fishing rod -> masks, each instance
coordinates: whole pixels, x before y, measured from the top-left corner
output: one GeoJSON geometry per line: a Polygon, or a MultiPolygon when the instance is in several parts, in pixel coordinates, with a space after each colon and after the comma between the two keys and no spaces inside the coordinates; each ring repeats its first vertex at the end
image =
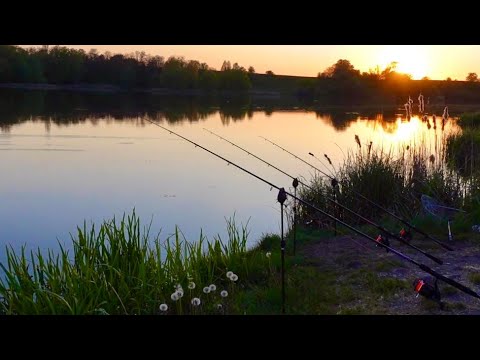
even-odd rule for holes
{"type": "MultiPolygon", "coordinates": [[[[404,219],[402,218],[368,198],[353,189],[350,190],[359,197],[365,200],[369,203],[400,221],[415,231],[423,235],[428,238],[437,243],[446,249],[450,251],[455,251],[450,246],[436,239],[429,235],[425,232],[419,229],[404,219]]],[[[309,155],[313,156],[314,158],[318,159],[313,153],[309,152],[309,155]]],[[[322,173],[327,176],[329,175],[322,172],[322,173]]]]}
{"type": "MultiPolygon", "coordinates": [[[[453,248],[442,242],[434,238],[425,232],[419,229],[402,218],[394,214],[380,205],[367,198],[353,189],[350,190],[355,194],[360,197],[376,207],[381,210],[392,216],[403,223],[409,227],[413,230],[423,235],[427,238],[433,241],[449,251],[453,251],[453,248]]],[[[264,137],[260,136],[260,137],[269,142],[273,145],[279,148],[318,171],[332,180],[338,181],[333,177],[327,174],[313,165],[300,158],[294,154],[284,148],[269,140],[264,137]]],[[[316,157],[310,152],[309,155],[316,157]]]]}
{"type": "MultiPolygon", "coordinates": [[[[378,229],[389,236],[403,243],[421,253],[425,256],[429,258],[439,264],[443,264],[443,261],[420,248],[410,243],[404,239],[391,232],[387,229],[369,219],[364,217],[358,213],[339,203],[335,200],[325,195],[326,199],[336,205],[345,210],[378,229]]],[[[250,152],[236,144],[209,130],[203,128],[203,129],[238,148],[250,155],[263,162],[287,176],[294,180],[297,179],[288,174],[277,167],[271,164],[250,152]]],[[[311,190],[314,190],[311,186],[299,181],[301,184],[311,190]]]]}
{"type": "Polygon", "coordinates": [[[202,129],[210,133],[215,136],[216,136],[225,141],[245,152],[249,155],[250,155],[276,170],[283,174],[292,179],[297,179],[298,183],[299,183],[305,187],[309,188],[309,189],[313,190],[311,187],[297,178],[289,174],[270,163],[252,153],[236,144],[221,136],[205,128],[202,129]]]}
{"type": "Polygon", "coordinates": [[[265,183],[271,187],[276,189],[283,194],[287,195],[295,199],[299,202],[313,209],[344,226],[379,246],[393,253],[407,261],[415,265],[425,272],[426,272],[438,279],[476,298],[480,299],[480,295],[464,285],[439,273],[438,272],[395,249],[379,241],[339,219],[304,200],[295,196],[281,188],[257,175],[237,164],[236,164],[222,156],[177,133],[154,122],[146,118],[144,119],[149,122],[172,134],[177,136],[226,162],[265,183]]]}

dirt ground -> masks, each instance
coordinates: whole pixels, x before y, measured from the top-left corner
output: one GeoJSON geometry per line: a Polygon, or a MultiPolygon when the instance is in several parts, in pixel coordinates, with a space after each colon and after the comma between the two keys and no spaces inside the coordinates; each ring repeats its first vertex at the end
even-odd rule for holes
{"type": "MultiPolygon", "coordinates": [[[[431,276],[416,266],[391,253],[388,253],[371,242],[361,237],[351,236],[339,236],[333,238],[323,239],[313,244],[306,245],[302,252],[309,264],[317,267],[319,271],[326,270],[333,270],[337,273],[338,281],[352,286],[357,294],[361,294],[352,302],[342,305],[348,309],[363,309],[358,313],[367,314],[424,314],[447,315],[480,315],[480,300],[450,286],[442,281],[438,281],[443,301],[446,305],[444,311],[434,302],[426,300],[415,292],[413,283],[416,278],[431,276]],[[380,278],[391,278],[403,280],[406,287],[386,296],[377,293],[369,293],[362,281],[356,280],[355,275],[363,272],[372,272],[380,278]]],[[[428,258],[403,244],[393,241],[391,245],[398,250],[440,273],[463,284],[476,292],[480,294],[480,249],[480,245],[467,241],[449,244],[455,251],[448,251],[433,243],[425,243],[420,239],[411,243],[443,260],[444,264],[438,265],[428,258]],[[479,278],[476,285],[472,280],[472,274],[478,274],[479,278]]]]}

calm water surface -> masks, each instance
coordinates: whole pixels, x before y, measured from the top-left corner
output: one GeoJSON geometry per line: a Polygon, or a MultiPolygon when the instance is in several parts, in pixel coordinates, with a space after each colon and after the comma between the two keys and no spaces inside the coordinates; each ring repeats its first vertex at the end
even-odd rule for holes
{"type": "Polygon", "coordinates": [[[206,128],[232,141],[295,176],[312,177],[312,169],[259,137],[267,137],[323,170],[329,171],[307,153],[312,152],[323,159],[324,152],[338,165],[349,151],[356,151],[355,135],[359,136],[363,144],[373,141],[374,146],[397,147],[424,141],[432,152],[446,134],[459,129],[449,120],[442,131],[440,123],[430,129],[416,117],[409,122],[401,118],[401,110],[391,109],[388,114],[381,108],[366,112],[339,110],[264,109],[251,103],[228,107],[208,104],[198,110],[190,103],[169,108],[169,99],[153,106],[139,104],[125,109],[125,99],[109,96],[109,106],[98,110],[98,102],[83,99],[83,95],[67,95],[59,100],[58,95],[27,93],[10,97],[4,93],[2,99],[9,105],[0,112],[0,261],[4,260],[6,244],[18,248],[24,243],[30,248],[56,248],[59,241],[70,247],[70,233],[75,233],[77,225],[96,223],[136,210],[145,225],[152,220],[152,233],[158,233],[163,240],[173,233],[177,224],[189,242],[198,239],[201,230],[210,240],[217,234],[226,239],[225,217],[235,216],[237,223],[249,223],[249,245],[253,245],[264,233],[279,232],[280,222],[276,191],[261,182],[200,149],[143,120],[147,117],[214,151],[279,186],[290,187],[290,179],[222,140],[206,132],[206,128]]]}

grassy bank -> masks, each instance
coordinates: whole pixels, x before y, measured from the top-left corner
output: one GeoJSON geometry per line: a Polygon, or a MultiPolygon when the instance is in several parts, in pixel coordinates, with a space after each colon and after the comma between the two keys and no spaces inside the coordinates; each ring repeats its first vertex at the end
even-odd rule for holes
{"type": "Polygon", "coordinates": [[[269,260],[263,251],[246,249],[247,227],[237,228],[233,220],[227,222],[229,240],[224,242],[219,238],[209,243],[201,234],[197,242],[186,242],[178,229],[173,237],[162,243],[158,236],[151,238],[149,227],[142,227],[139,218],[134,213],[119,220],[114,219],[103,223],[97,230],[95,226],[78,228],[76,237],[72,238],[74,250],[70,253],[60,246],[60,252],[49,251],[46,255],[38,251],[27,254],[24,248],[18,254],[7,248],[7,264],[1,266],[6,275],[0,282],[1,311],[6,314],[185,314],[239,313],[234,300],[239,288],[248,287],[252,283],[259,284],[270,274],[269,260]]]}
{"type": "MultiPolygon", "coordinates": [[[[142,227],[139,219],[134,213],[118,221],[114,219],[101,224],[100,229],[79,227],[71,254],[62,249],[56,255],[52,250],[45,256],[36,251],[28,254],[23,251],[17,254],[9,249],[7,265],[3,266],[6,276],[0,286],[1,312],[5,314],[93,314],[100,315],[115,314],[184,315],[227,314],[232,315],[281,314],[280,237],[274,234],[266,234],[253,249],[247,250],[245,246],[248,232],[245,227],[237,228],[232,220],[227,223],[229,238],[223,245],[218,238],[209,243],[201,237],[197,243],[187,243],[179,231],[162,244],[157,238],[150,239],[148,227],[142,227]]],[[[385,253],[361,238],[354,238],[339,226],[337,238],[332,236],[332,231],[299,226],[297,233],[297,253],[293,255],[293,232],[287,236],[286,263],[286,313],[319,315],[332,314],[390,314],[399,311],[410,313],[435,312],[437,308],[429,302],[418,300],[421,304],[410,309],[403,304],[392,305],[404,298],[413,298],[412,276],[403,275],[409,266],[393,255],[385,253]]],[[[442,234],[442,226],[418,218],[417,226],[430,226],[436,235],[442,234]]],[[[468,278],[474,284],[478,283],[479,271],[468,271],[468,278]]],[[[459,292],[444,286],[454,296],[459,292]]],[[[472,241],[462,236],[458,241],[472,241]]],[[[480,233],[474,241],[480,241],[480,233]]]]}

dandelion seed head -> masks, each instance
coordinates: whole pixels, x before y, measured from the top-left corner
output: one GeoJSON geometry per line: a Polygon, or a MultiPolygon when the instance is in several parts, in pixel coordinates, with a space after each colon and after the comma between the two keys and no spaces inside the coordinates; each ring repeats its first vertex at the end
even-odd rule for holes
{"type": "Polygon", "coordinates": [[[235,274],[233,274],[230,279],[232,280],[230,281],[236,282],[238,280],[238,276],[235,274]]]}
{"type": "Polygon", "coordinates": [[[190,283],[189,281],[188,288],[191,290],[195,289],[196,285],[192,280],[190,283]]]}
{"type": "Polygon", "coordinates": [[[173,301],[177,301],[179,298],[178,294],[179,293],[175,292],[171,294],[171,298],[173,301]]]}
{"type": "Polygon", "coordinates": [[[164,303],[163,303],[159,306],[159,310],[163,312],[167,311],[168,309],[168,305],[164,303]]]}
{"type": "Polygon", "coordinates": [[[271,252],[267,252],[266,255],[267,258],[270,258],[271,256],[271,252]]]}
{"type": "Polygon", "coordinates": [[[210,292],[210,287],[207,286],[203,288],[203,292],[207,294],[210,292]]]}
{"type": "Polygon", "coordinates": [[[229,278],[230,280],[230,278],[234,273],[232,271],[228,271],[226,274],[227,278],[229,278]]]}
{"type": "Polygon", "coordinates": [[[195,297],[195,299],[194,297],[191,301],[191,304],[194,306],[198,306],[202,303],[201,302],[200,298],[195,297]]]}
{"type": "Polygon", "coordinates": [[[184,293],[183,289],[180,289],[176,291],[178,298],[182,298],[184,294],[184,293]]]}
{"type": "Polygon", "coordinates": [[[223,308],[222,304],[218,304],[216,305],[218,310],[221,310],[223,308]]]}
{"type": "Polygon", "coordinates": [[[226,290],[222,290],[220,294],[222,298],[223,297],[224,298],[228,296],[228,292],[226,290]]]}
{"type": "Polygon", "coordinates": [[[209,284],[209,288],[211,292],[216,291],[216,285],[215,284],[211,284],[210,286],[209,284]]]}

